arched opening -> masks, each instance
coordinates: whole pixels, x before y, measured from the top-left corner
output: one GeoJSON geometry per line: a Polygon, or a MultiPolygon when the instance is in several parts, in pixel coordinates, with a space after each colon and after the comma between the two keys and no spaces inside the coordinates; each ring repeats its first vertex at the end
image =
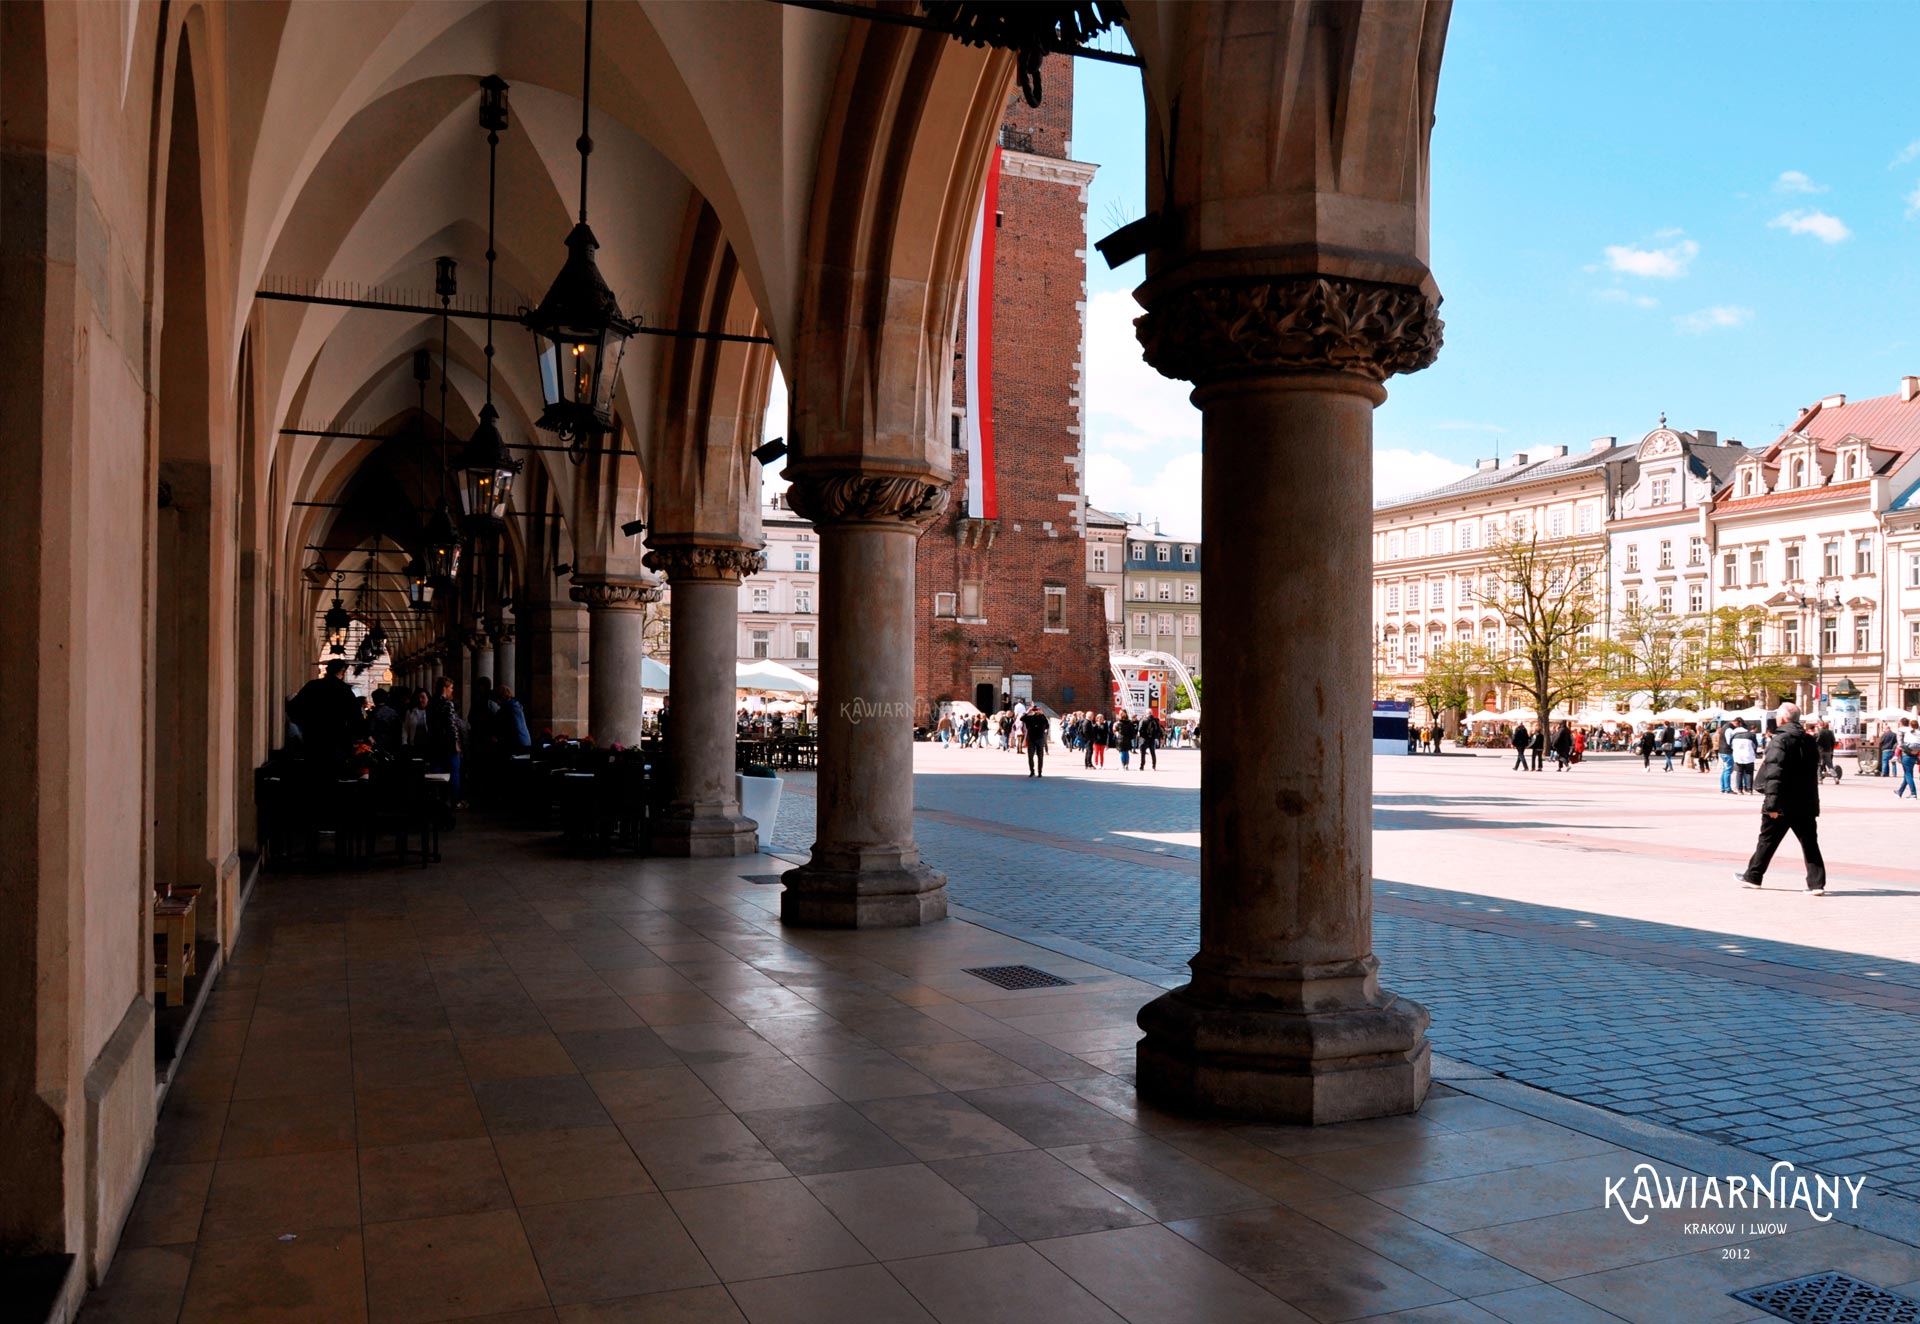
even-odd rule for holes
{"type": "MultiPolygon", "coordinates": [[[[157,425],[157,507],[151,552],[154,567],[148,676],[152,697],[151,781],[153,813],[152,880],[163,911],[192,903],[195,943],[206,949],[222,931],[223,900],[218,893],[213,826],[216,818],[213,708],[217,627],[214,536],[219,519],[216,499],[207,292],[208,275],[199,124],[190,41],[181,33],[168,126],[164,202],[160,224],[157,425]]],[[[182,982],[169,977],[158,995],[177,1014],[182,982]]],[[[204,970],[205,962],[168,949],[165,961],[204,970]]]]}

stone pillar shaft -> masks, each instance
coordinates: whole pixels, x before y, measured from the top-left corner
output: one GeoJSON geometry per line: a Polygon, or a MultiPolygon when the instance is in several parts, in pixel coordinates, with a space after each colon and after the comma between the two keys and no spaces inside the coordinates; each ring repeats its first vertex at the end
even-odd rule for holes
{"type": "Polygon", "coordinates": [[[1202,574],[1208,705],[1224,718],[1208,725],[1202,756],[1201,945],[1188,983],[1142,1008],[1137,1080],[1143,1095],[1171,1104],[1282,1121],[1325,1123],[1413,1111],[1425,1097],[1430,1073],[1426,1009],[1380,989],[1371,947],[1371,662],[1370,637],[1372,417],[1388,374],[1426,366],[1439,346],[1434,299],[1416,288],[1309,276],[1230,280],[1141,292],[1151,311],[1139,323],[1148,361],[1163,372],[1201,382],[1193,397],[1203,416],[1202,508],[1208,543],[1202,574]],[[1257,648],[1239,637],[1250,621],[1261,623],[1257,648]],[[1273,733],[1285,730],[1286,749],[1276,755],[1273,733]]]}
{"type": "Polygon", "coordinates": [[[863,474],[800,475],[788,489],[791,506],[816,524],[821,537],[819,748],[817,835],[808,864],[785,874],[781,918],[789,924],[836,927],[898,927],[925,923],[946,917],[945,877],[921,864],[914,839],[912,771],[915,545],[918,535],[946,504],[945,487],[921,477],[863,474]]]}
{"type": "Polygon", "coordinates": [[[616,744],[629,748],[641,743],[644,706],[641,671],[644,654],[645,605],[660,598],[660,586],[650,582],[601,580],[575,584],[570,591],[574,600],[587,604],[589,643],[589,733],[601,749],[616,744]]]}
{"type": "Polygon", "coordinates": [[[659,545],[647,554],[647,565],[668,575],[672,601],[672,653],[666,739],[671,782],[670,800],[652,835],[654,850],[661,855],[706,857],[748,855],[757,851],[757,825],[740,813],[735,766],[735,683],[739,581],[763,567],[766,559],[754,548],[690,544],[659,545]]]}

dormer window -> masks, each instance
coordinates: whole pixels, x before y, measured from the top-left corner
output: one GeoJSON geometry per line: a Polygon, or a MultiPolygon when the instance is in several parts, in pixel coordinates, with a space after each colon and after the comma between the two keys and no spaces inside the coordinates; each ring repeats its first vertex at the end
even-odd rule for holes
{"type": "Polygon", "coordinates": [[[1804,457],[1799,457],[1792,461],[1790,486],[1797,489],[1806,487],[1806,462],[1804,457]]]}

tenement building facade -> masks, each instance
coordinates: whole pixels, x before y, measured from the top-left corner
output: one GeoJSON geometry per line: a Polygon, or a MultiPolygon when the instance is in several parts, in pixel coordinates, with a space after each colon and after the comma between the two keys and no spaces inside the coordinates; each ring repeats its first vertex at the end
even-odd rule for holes
{"type": "Polygon", "coordinates": [[[1096,167],[1072,159],[1072,60],[1057,56],[1043,65],[1045,96],[1038,108],[1012,97],[1003,120],[974,244],[967,303],[956,356],[951,461],[955,476],[950,504],[918,544],[914,693],[923,722],[942,700],[965,700],[990,713],[1016,700],[1039,701],[1059,712],[1087,704],[1105,693],[1107,638],[1104,594],[1089,588],[1083,422],[1086,194],[1096,167]]]}
{"type": "Polygon", "coordinates": [[[819,667],[819,537],[811,524],[792,511],[783,492],[773,493],[761,507],[764,567],[743,579],[739,591],[739,637],[736,654],[741,661],[772,659],[811,676],[819,667]]]}
{"type": "MultiPolygon", "coordinates": [[[[1688,432],[1661,425],[1630,446],[1603,437],[1570,457],[1564,447],[1533,448],[1506,461],[1482,460],[1475,474],[1432,492],[1381,502],[1374,509],[1373,614],[1376,684],[1386,695],[1414,693],[1436,645],[1474,641],[1496,654],[1512,642],[1497,615],[1475,604],[1475,590],[1490,574],[1486,541],[1502,529],[1593,542],[1606,567],[1606,597],[1594,633],[1616,637],[1629,620],[1666,622],[1676,631],[1703,634],[1718,609],[1737,609],[1753,655],[1803,676],[1779,695],[1724,695],[1728,700],[1789,697],[1814,705],[1820,690],[1846,679],[1862,691],[1864,707],[1920,709],[1920,377],[1907,375],[1892,394],[1855,401],[1833,394],[1804,407],[1780,438],[1757,450],[1704,429],[1688,432]]],[[[1473,700],[1499,712],[1512,698],[1489,683],[1473,700]]],[[[1616,693],[1596,698],[1589,711],[1625,710],[1632,696],[1616,693]]]]}
{"type": "Polygon", "coordinates": [[[1131,524],[1126,531],[1124,578],[1124,652],[1135,653],[1154,651],[1176,656],[1190,673],[1200,674],[1202,650],[1202,545],[1198,540],[1167,537],[1158,524],[1131,524]]]}

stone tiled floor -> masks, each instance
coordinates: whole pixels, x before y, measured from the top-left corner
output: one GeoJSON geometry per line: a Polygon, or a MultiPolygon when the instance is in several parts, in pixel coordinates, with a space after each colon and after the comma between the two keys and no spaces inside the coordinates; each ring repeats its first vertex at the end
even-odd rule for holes
{"type": "MultiPolygon", "coordinates": [[[[1920,1200],[1920,1103],[1910,1085],[1920,1072],[1920,871],[1909,857],[1914,805],[1894,801],[1889,782],[1851,777],[1823,791],[1825,846],[1835,892],[1814,914],[1799,890],[1797,846],[1782,851],[1765,892],[1741,892],[1730,876],[1751,847],[1757,802],[1717,793],[1717,776],[1642,770],[1637,758],[1603,756],[1567,773],[1511,773],[1507,755],[1375,759],[1375,935],[1384,983],[1430,1007],[1436,1051],[1562,1095],[1838,1174],[1869,1174],[1875,1190],[1920,1200]]],[[[916,761],[917,829],[924,856],[948,870],[954,902],[1035,935],[1053,935],[1153,967],[1145,975],[1175,982],[1198,941],[1198,754],[1172,751],[1157,772],[1086,772],[1071,762],[1032,784],[1014,754],[921,748],[916,761]]],[[[800,774],[781,811],[780,843],[804,852],[813,819],[808,774],[800,774]]]]}
{"type": "Polygon", "coordinates": [[[959,921],[912,932],[810,933],[779,928],[776,889],[745,881],[772,862],[570,861],[521,836],[472,832],[450,839],[448,864],[433,870],[265,881],[167,1102],[152,1163],[110,1279],[87,1302],[87,1321],[566,1321],[570,1324],[925,1322],[960,1324],[1401,1320],[1411,1324],[1628,1320],[1743,1324],[1754,1316],[1725,1292],[1833,1267],[1891,1286],[1920,1281],[1920,1251],[1834,1222],[1762,1238],[1684,1235],[1671,1215],[1635,1229],[1603,1206],[1603,1178],[1627,1174],[1640,1154],[1440,1085],[1419,1116],[1312,1130],[1193,1122],[1139,1106],[1130,1081],[1134,1010],[1159,989],[959,921]],[[1008,994],[963,972],[965,966],[1031,962],[1076,981],[1069,987],[1008,994]]]}

